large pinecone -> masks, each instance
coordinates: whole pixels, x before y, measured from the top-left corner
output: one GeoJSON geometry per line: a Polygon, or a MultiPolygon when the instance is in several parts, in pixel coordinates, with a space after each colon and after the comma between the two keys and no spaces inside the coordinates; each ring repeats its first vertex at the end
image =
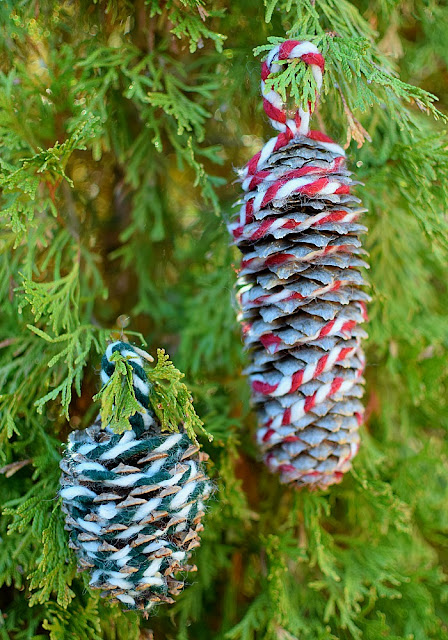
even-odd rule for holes
{"type": "Polygon", "coordinates": [[[254,402],[259,416],[257,439],[269,468],[280,473],[281,481],[324,488],[340,480],[359,446],[358,426],[362,420],[362,408],[364,358],[360,343],[366,334],[359,325],[366,319],[365,303],[369,298],[362,288],[365,284],[359,268],[367,266],[363,261],[360,237],[367,229],[357,221],[363,210],[357,197],[351,194],[352,180],[346,168],[344,151],[326,136],[312,132],[302,135],[288,131],[275,138],[253,159],[242,173],[243,187],[246,191],[237,220],[229,226],[237,245],[243,254],[238,283],[243,337],[251,363],[248,369],[254,402]]]}
{"type": "Polygon", "coordinates": [[[146,613],[158,602],[173,602],[171,596],[178,594],[185,584],[176,574],[196,570],[188,562],[192,550],[200,544],[201,519],[204,514],[204,502],[209,496],[211,486],[205,475],[202,463],[206,458],[184,433],[163,435],[149,405],[149,385],[140,354],[145,353],[119,341],[109,346],[102,362],[101,380],[106,384],[116,365],[108,360],[116,349],[128,357],[133,370],[134,392],[143,409],[130,419],[132,429],[120,434],[113,433],[108,427],[103,428],[99,419],[87,430],[71,432],[65,456],[62,461],[61,494],[66,515],[66,527],[70,532],[70,545],[76,552],[81,570],[88,569],[91,574],[90,587],[102,590],[130,609],[141,610],[146,613]]]}

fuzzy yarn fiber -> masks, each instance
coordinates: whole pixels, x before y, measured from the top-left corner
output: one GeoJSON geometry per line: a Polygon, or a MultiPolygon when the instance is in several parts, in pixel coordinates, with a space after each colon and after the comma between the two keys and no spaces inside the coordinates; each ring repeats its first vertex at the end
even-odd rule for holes
{"type": "Polygon", "coordinates": [[[310,130],[311,108],[299,108],[293,119],[283,110],[281,96],[265,87],[269,74],[280,70],[279,61],[299,58],[311,68],[317,87],[321,88],[324,59],[316,47],[310,42],[287,41],[272,49],[262,67],[262,89],[264,109],[279,134],[267,142],[240,173],[244,194],[239,211],[228,227],[234,241],[243,254],[237,285],[244,342],[250,358],[249,375],[253,399],[259,418],[257,441],[269,470],[280,473],[281,482],[324,488],[341,480],[359,446],[358,428],[363,419],[363,374],[365,361],[360,341],[367,335],[360,325],[367,320],[365,284],[360,268],[365,267],[360,237],[367,229],[358,221],[364,210],[352,192],[353,181],[347,169],[344,150],[324,133],[310,130]]]}
{"type": "Polygon", "coordinates": [[[77,554],[80,570],[90,570],[90,587],[99,589],[126,607],[147,613],[156,603],[172,601],[185,584],[177,574],[195,570],[188,562],[192,550],[200,544],[199,534],[203,528],[200,520],[204,514],[204,502],[209,496],[211,487],[202,464],[206,457],[185,433],[163,434],[149,405],[150,384],[143,366],[142,351],[122,342],[117,342],[108,346],[102,361],[101,380],[106,385],[116,366],[110,359],[116,350],[128,359],[133,371],[133,389],[142,410],[130,418],[132,429],[118,435],[98,420],[85,431],[72,431],[61,466],[62,472],[60,493],[66,518],[66,527],[70,532],[70,546],[77,554]]]}

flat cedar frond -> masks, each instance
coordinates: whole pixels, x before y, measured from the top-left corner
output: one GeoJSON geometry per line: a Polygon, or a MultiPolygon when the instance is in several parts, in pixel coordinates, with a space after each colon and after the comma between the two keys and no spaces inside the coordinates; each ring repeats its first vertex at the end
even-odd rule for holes
{"type": "Polygon", "coordinates": [[[177,431],[181,425],[190,438],[196,443],[196,433],[203,433],[210,441],[214,438],[205,429],[202,421],[196,413],[189,390],[185,384],[181,381],[184,376],[174,365],[163,349],[157,349],[157,362],[154,368],[145,367],[151,385],[150,392],[150,403],[161,425],[163,430],[177,431]]]}
{"type": "Polygon", "coordinates": [[[122,433],[127,430],[132,429],[128,419],[140,410],[141,412],[141,407],[135,398],[135,394],[132,383],[132,369],[129,359],[116,352],[112,356],[111,360],[115,363],[115,368],[113,373],[108,382],[96,396],[94,396],[93,401],[101,399],[101,407],[100,412],[102,424],[110,427],[115,433],[122,433]]]}
{"type": "Polygon", "coordinates": [[[19,158],[15,166],[0,160],[0,187],[4,205],[0,214],[0,219],[17,234],[17,241],[22,238],[26,230],[37,214],[47,211],[53,216],[58,216],[51,190],[54,185],[58,185],[63,179],[73,186],[71,178],[66,175],[65,168],[70,157],[75,150],[84,150],[86,141],[96,136],[98,118],[84,113],[84,117],[69,137],[62,143],[57,142],[51,147],[37,150],[33,155],[19,158]],[[49,191],[44,198],[37,198],[38,189],[45,185],[49,186],[49,191]]]}
{"type": "Polygon", "coordinates": [[[186,37],[190,40],[189,49],[192,54],[200,47],[204,39],[211,39],[214,43],[215,47],[218,52],[222,52],[223,48],[223,44],[226,39],[225,35],[215,32],[207,27],[207,18],[212,17],[223,17],[223,11],[208,11],[202,2],[194,2],[198,10],[194,13],[187,13],[184,8],[180,8],[174,9],[170,15],[170,19],[174,26],[171,30],[171,33],[180,39],[186,37]]]}
{"type": "MultiPolygon", "coordinates": [[[[438,98],[429,92],[400,80],[394,70],[387,65],[387,61],[372,47],[372,43],[368,38],[344,36],[337,33],[333,35],[299,35],[297,40],[310,40],[325,54],[326,74],[324,86],[326,94],[336,85],[344,85],[344,97],[349,108],[364,111],[378,104],[378,93],[372,90],[372,85],[378,84],[378,90],[385,92],[385,97],[395,96],[406,102],[413,102],[422,110],[432,114],[436,118],[446,120],[446,116],[434,106],[438,98]],[[355,93],[351,90],[350,84],[354,79],[358,80],[355,93]]],[[[310,102],[313,110],[316,98],[316,85],[309,67],[299,60],[280,62],[282,69],[268,78],[266,84],[280,94],[286,103],[288,94],[291,101],[305,108],[310,102]]],[[[270,38],[271,44],[254,48],[254,54],[258,55],[283,40],[277,38],[270,38]]],[[[403,121],[403,116],[398,108],[391,110],[391,116],[403,121]]]]}
{"type": "Polygon", "coordinates": [[[75,260],[71,271],[65,276],[61,277],[54,281],[39,283],[23,277],[23,286],[25,293],[25,300],[29,303],[36,322],[44,315],[54,334],[58,334],[63,330],[69,330],[76,326],[78,319],[79,295],[79,261],[75,260]]]}
{"type": "MultiPolygon", "coordinates": [[[[203,428],[203,423],[196,413],[193,404],[191,395],[186,385],[181,381],[184,376],[173,364],[163,349],[157,349],[157,362],[153,368],[145,365],[150,389],[149,397],[151,406],[161,426],[162,431],[178,432],[180,427],[185,430],[189,437],[196,443],[196,435],[199,431],[211,440],[214,438],[203,428]]],[[[136,399],[132,381],[132,367],[129,361],[129,357],[122,356],[119,352],[115,352],[110,359],[116,364],[115,369],[108,382],[93,399],[102,401],[100,410],[102,425],[108,425],[115,433],[122,433],[126,430],[131,429],[129,418],[143,409],[136,399]]]]}
{"type": "Polygon", "coordinates": [[[76,563],[72,555],[67,563],[61,564],[61,558],[67,556],[66,537],[64,533],[64,519],[60,509],[60,500],[54,506],[47,525],[42,533],[42,554],[36,568],[28,577],[30,581],[30,589],[34,591],[30,600],[30,607],[37,603],[42,604],[50,599],[52,592],[56,592],[56,602],[65,609],[76,594],[69,588],[76,571],[76,563]]]}

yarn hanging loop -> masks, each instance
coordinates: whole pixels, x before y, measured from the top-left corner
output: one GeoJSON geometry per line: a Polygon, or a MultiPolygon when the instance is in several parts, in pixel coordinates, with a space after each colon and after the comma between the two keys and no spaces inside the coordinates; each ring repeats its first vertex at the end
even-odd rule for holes
{"type": "Polygon", "coordinates": [[[316,99],[322,86],[323,73],[325,66],[325,61],[323,56],[315,45],[310,42],[288,40],[274,47],[263,64],[261,74],[261,90],[263,98],[263,107],[272,125],[279,133],[266,142],[261,150],[257,152],[239,173],[244,190],[252,188],[252,177],[257,176],[256,181],[264,179],[263,170],[272,154],[287,146],[293,139],[302,136],[318,141],[328,150],[335,153],[342,158],[346,157],[344,149],[323,132],[310,129],[310,121],[314,106],[308,104],[306,109],[299,106],[293,119],[289,117],[279,93],[267,87],[266,82],[271,73],[277,73],[281,67],[278,61],[298,59],[309,65],[316,83],[316,99]]]}
{"type": "Polygon", "coordinates": [[[299,106],[293,119],[289,117],[283,106],[283,100],[279,94],[265,85],[270,74],[280,72],[281,66],[278,61],[300,59],[310,67],[317,86],[316,99],[321,88],[325,63],[324,58],[315,45],[310,42],[305,42],[289,40],[273,48],[262,66],[261,79],[261,90],[263,98],[263,107],[270,120],[273,127],[283,133],[288,133],[293,137],[297,135],[308,135],[310,126],[310,120],[313,110],[311,103],[306,110],[299,106]]]}

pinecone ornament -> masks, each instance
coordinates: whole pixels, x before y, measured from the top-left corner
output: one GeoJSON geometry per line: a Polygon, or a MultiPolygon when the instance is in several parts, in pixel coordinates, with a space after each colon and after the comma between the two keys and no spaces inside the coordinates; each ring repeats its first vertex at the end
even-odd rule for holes
{"type": "Polygon", "coordinates": [[[70,546],[77,554],[80,570],[90,570],[90,587],[99,589],[129,609],[141,610],[146,615],[156,603],[171,602],[184,586],[184,581],[175,574],[197,570],[188,561],[192,550],[200,545],[201,519],[204,514],[204,502],[210,494],[211,485],[206,477],[202,463],[206,458],[184,433],[163,434],[149,404],[149,385],[142,358],[150,357],[139,349],[121,341],[108,346],[102,361],[101,380],[106,385],[116,365],[109,359],[116,350],[128,358],[133,371],[133,387],[142,411],[129,418],[132,429],[120,434],[115,433],[98,418],[90,428],[70,433],[66,454],[60,465],[62,470],[60,495],[63,499],[63,510],[66,515],[66,527],[70,532],[70,546]]]}
{"type": "Polygon", "coordinates": [[[341,480],[359,446],[358,428],[363,418],[362,406],[364,357],[360,341],[367,335],[360,325],[366,320],[366,302],[370,299],[363,289],[366,284],[359,268],[366,267],[360,237],[367,229],[359,223],[359,216],[366,211],[350,190],[355,183],[346,167],[345,151],[323,133],[309,130],[310,112],[299,108],[292,120],[282,109],[281,96],[264,86],[269,73],[280,71],[279,60],[299,58],[310,66],[319,89],[322,83],[324,58],[310,42],[287,41],[272,49],[262,68],[262,90],[265,110],[273,125],[280,133],[266,143],[240,173],[245,193],[240,210],[228,228],[243,255],[237,284],[244,343],[250,358],[249,375],[253,399],[259,418],[257,440],[269,469],[279,473],[282,482],[324,488],[341,480]]]}

